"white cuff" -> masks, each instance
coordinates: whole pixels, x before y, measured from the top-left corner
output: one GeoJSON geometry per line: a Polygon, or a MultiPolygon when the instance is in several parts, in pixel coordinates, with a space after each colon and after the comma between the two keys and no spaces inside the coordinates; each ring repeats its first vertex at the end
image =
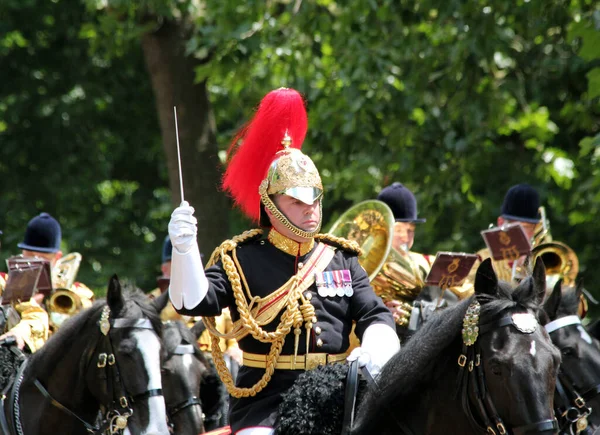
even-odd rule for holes
{"type": "Polygon", "coordinates": [[[363,351],[369,354],[371,363],[366,366],[374,377],[378,374],[380,370],[388,361],[395,354],[400,350],[400,343],[396,331],[392,328],[385,324],[373,324],[366,328],[361,341],[361,347],[363,351]]]}
{"type": "Polygon", "coordinates": [[[203,300],[206,295],[209,285],[208,281],[204,273],[198,245],[194,242],[192,248],[185,253],[180,253],[178,249],[174,248],[172,252],[172,261],[169,291],[169,298],[174,307],[178,310],[182,308],[191,309],[195,307],[203,300]]]}

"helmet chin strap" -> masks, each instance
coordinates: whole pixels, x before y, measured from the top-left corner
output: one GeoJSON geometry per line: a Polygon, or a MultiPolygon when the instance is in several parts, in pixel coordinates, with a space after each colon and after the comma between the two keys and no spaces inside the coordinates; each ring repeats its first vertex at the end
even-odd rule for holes
{"type": "MultiPolygon", "coordinates": [[[[305,231],[290,222],[288,218],[280,211],[269,196],[265,193],[261,195],[261,200],[266,209],[268,209],[276,219],[286,227],[290,231],[295,235],[302,238],[309,239],[313,238],[320,231],[322,222],[322,207],[319,207],[320,214],[319,217],[319,224],[315,230],[310,232],[305,231]]],[[[320,206],[322,200],[319,198],[320,206]]]]}

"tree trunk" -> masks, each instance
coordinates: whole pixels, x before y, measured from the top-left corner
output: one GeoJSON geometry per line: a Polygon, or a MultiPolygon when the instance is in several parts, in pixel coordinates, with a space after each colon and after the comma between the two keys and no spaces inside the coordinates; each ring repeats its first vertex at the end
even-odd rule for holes
{"type": "Polygon", "coordinates": [[[185,38],[183,26],[175,22],[165,21],[159,29],[142,37],[142,44],[146,65],[151,77],[160,124],[167,163],[170,189],[174,206],[178,206],[181,200],[179,180],[175,122],[173,107],[177,106],[177,112],[183,179],[184,197],[196,210],[195,214],[198,220],[198,237],[200,249],[207,260],[213,249],[226,238],[228,230],[228,202],[224,193],[220,190],[221,168],[216,140],[216,127],[205,81],[200,83],[195,83],[195,68],[198,64],[197,60],[185,55],[185,38]]]}

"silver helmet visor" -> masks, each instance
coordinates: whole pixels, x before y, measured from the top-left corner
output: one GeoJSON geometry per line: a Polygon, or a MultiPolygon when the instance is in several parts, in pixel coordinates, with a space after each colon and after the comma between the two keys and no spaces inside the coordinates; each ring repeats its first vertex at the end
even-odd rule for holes
{"type": "Polygon", "coordinates": [[[303,202],[308,205],[312,205],[316,201],[320,199],[323,194],[323,190],[316,187],[291,187],[277,193],[286,195],[294,198],[303,202]]]}

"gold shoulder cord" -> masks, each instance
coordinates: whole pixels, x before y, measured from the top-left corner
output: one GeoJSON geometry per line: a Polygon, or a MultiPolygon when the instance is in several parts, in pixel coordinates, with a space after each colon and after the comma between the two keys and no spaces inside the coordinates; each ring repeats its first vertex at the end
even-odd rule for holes
{"type": "Polygon", "coordinates": [[[330,234],[318,234],[314,236],[316,241],[323,242],[328,242],[339,245],[345,250],[360,256],[362,255],[362,250],[359,245],[356,241],[350,240],[340,237],[334,236],[330,234]]]}
{"type": "MultiPolygon", "coordinates": [[[[252,315],[242,287],[242,279],[236,266],[235,249],[238,244],[263,233],[261,229],[253,229],[222,243],[215,251],[208,262],[207,267],[212,265],[220,258],[233,290],[235,302],[245,331],[261,342],[271,343],[271,349],[268,355],[265,373],[259,381],[250,388],[239,388],[235,386],[230,372],[226,366],[220,346],[220,337],[229,338],[227,334],[217,334],[215,317],[204,317],[211,337],[213,358],[218,372],[228,391],[232,396],[237,398],[253,396],[262,390],[269,382],[275,369],[275,365],[281,353],[285,338],[294,325],[298,330],[304,319],[303,312],[300,308],[298,301],[302,296],[297,285],[293,285],[287,298],[287,306],[281,318],[281,322],[274,332],[265,332],[252,315]],[[229,255],[233,251],[234,259],[229,255]]],[[[298,280],[294,275],[291,280],[298,280]]]]}

